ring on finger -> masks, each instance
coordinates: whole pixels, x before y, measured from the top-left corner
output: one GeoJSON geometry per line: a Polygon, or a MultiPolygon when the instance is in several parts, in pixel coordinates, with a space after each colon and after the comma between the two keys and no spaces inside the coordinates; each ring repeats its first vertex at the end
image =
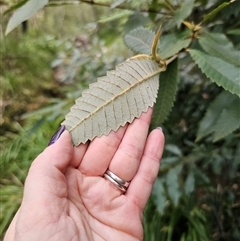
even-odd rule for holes
{"type": "Polygon", "coordinates": [[[108,170],[104,173],[104,177],[105,177],[123,192],[125,193],[130,183],[131,182],[128,182],[122,179],[115,174],[109,170],[108,170]]]}

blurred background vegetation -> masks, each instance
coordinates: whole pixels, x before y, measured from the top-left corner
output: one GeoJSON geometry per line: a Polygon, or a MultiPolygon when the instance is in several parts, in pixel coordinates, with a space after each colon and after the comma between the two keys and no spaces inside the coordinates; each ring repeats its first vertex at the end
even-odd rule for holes
{"type": "MultiPolygon", "coordinates": [[[[0,149],[1,153],[0,180],[0,233],[2,237],[21,202],[24,181],[32,161],[47,145],[49,140],[76,99],[88,85],[133,54],[124,44],[123,36],[131,30],[139,26],[144,26],[154,30],[164,21],[163,32],[176,31],[184,26],[178,22],[172,23],[166,6],[169,2],[176,6],[181,6],[182,1],[136,1],[100,1],[85,3],[78,1],[50,1],[48,6],[41,10],[33,17],[6,36],[4,36],[6,25],[12,13],[2,15],[5,11],[19,2],[12,0],[0,1],[1,23],[1,57],[0,76],[1,80],[0,99],[1,111],[0,115],[1,133],[0,149]]],[[[239,128],[232,133],[217,141],[213,141],[213,136],[209,135],[196,141],[199,125],[209,107],[221,92],[224,96],[223,89],[207,79],[192,62],[185,58],[179,59],[178,91],[173,109],[168,118],[162,125],[166,138],[166,144],[160,172],[144,215],[145,241],[166,240],[194,240],[227,240],[231,241],[240,240],[240,155],[239,128]]],[[[237,1],[218,13],[207,26],[211,32],[225,33],[236,50],[240,50],[240,5],[237,1]]],[[[200,1],[184,1],[192,4],[188,16],[188,20],[199,22],[206,13],[220,5],[222,0],[200,1]]],[[[227,96],[218,106],[232,104],[227,102],[231,97],[227,96]]]]}

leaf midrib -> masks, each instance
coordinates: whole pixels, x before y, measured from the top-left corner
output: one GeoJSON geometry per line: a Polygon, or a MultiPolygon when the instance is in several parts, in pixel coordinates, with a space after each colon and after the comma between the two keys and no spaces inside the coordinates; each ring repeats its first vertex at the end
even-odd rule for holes
{"type": "Polygon", "coordinates": [[[79,122],[79,123],[72,127],[69,131],[70,132],[77,128],[77,127],[87,119],[88,119],[93,115],[99,111],[103,108],[108,105],[116,99],[128,92],[135,87],[147,80],[153,77],[161,72],[165,70],[165,68],[163,67],[158,67],[160,68],[156,71],[155,71],[146,77],[139,80],[135,83],[131,85],[126,89],[121,92],[106,102],[102,105],[97,108],[92,112],[90,113],[80,121],[79,122]]]}

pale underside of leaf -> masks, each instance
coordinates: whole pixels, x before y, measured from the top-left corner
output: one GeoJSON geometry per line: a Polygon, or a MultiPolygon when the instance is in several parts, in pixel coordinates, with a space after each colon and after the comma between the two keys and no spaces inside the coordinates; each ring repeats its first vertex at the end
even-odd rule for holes
{"type": "Polygon", "coordinates": [[[132,50],[137,53],[146,54],[151,54],[151,50],[152,44],[154,37],[154,32],[148,29],[144,28],[140,27],[142,28],[138,28],[132,31],[126,35],[124,37],[124,41],[126,45],[127,46],[132,50]]]}
{"type": "Polygon", "coordinates": [[[156,100],[159,84],[158,77],[160,72],[166,70],[159,67],[157,63],[150,59],[135,59],[126,61],[116,67],[116,70],[109,71],[106,76],[100,78],[94,83],[90,85],[88,89],[83,92],[81,97],[76,100],[76,104],[71,108],[70,112],[66,115],[65,120],[62,124],[66,126],[66,128],[71,134],[74,145],[79,145],[102,135],[107,135],[111,130],[116,131],[120,126],[124,126],[127,122],[131,123],[134,118],[138,117],[150,107],[152,107],[156,100]]]}

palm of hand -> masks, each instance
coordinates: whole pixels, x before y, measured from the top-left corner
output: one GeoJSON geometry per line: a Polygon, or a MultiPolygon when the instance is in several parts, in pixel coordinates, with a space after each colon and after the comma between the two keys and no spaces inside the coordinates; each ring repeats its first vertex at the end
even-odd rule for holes
{"type": "Polygon", "coordinates": [[[9,229],[10,236],[15,240],[42,240],[65,240],[126,240],[143,240],[142,214],[159,169],[159,160],[162,153],[164,139],[161,131],[155,130],[147,137],[152,110],[151,109],[130,125],[119,129],[116,133],[112,132],[107,136],[97,138],[88,145],[81,145],[77,147],[72,147],[69,133],[65,131],[55,144],[49,147],[40,155],[36,158],[31,167],[26,182],[23,200],[19,210],[9,229]],[[108,168],[117,175],[127,181],[132,181],[125,195],[102,176],[108,168]]]}

